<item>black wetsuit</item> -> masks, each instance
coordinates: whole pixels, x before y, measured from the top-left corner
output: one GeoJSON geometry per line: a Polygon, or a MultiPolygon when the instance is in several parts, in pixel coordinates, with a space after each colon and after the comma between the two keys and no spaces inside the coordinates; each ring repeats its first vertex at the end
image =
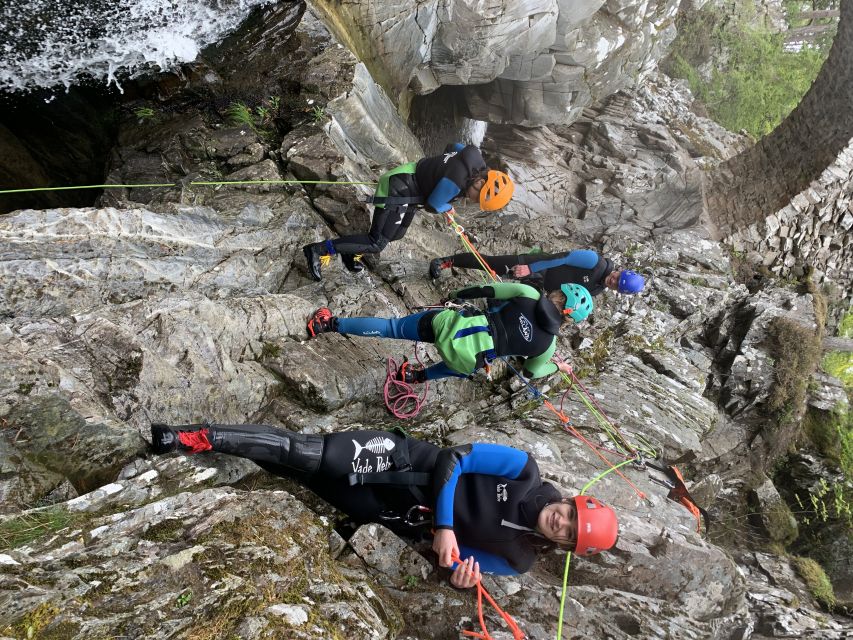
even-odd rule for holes
{"type": "Polygon", "coordinates": [[[374,200],[374,212],[369,233],[344,236],[327,242],[337,253],[352,254],[379,253],[391,242],[403,238],[418,208],[424,207],[434,212],[442,213],[452,208],[450,203],[462,196],[473,178],[486,173],[487,167],[478,148],[455,143],[448,146],[443,154],[422,159],[396,168],[381,176],[374,200]]]}
{"type": "MultiPolygon", "coordinates": [[[[606,278],[614,269],[611,261],[590,250],[575,250],[567,252],[548,254],[544,253],[492,256],[483,256],[484,261],[501,277],[511,274],[512,268],[518,265],[529,265],[532,274],[523,280],[535,286],[538,281],[547,292],[558,290],[562,284],[572,283],[582,285],[594,296],[598,295],[606,288],[604,282],[606,278]]],[[[473,269],[483,269],[472,253],[461,253],[449,258],[454,268],[473,269]]]]}
{"type": "MultiPolygon", "coordinates": [[[[454,529],[463,559],[473,555],[484,571],[502,574],[523,573],[534,564],[537,549],[546,540],[534,531],[538,514],[545,505],[560,500],[561,494],[551,485],[540,480],[538,465],[532,457],[518,449],[492,444],[470,444],[442,449],[434,445],[392,432],[369,430],[325,435],[319,469],[308,478],[298,477],[300,481],[324,499],[359,522],[379,522],[403,534],[414,530],[404,519],[413,507],[424,505],[433,510],[435,527],[454,529]],[[369,484],[370,478],[383,479],[375,475],[405,468],[407,460],[411,471],[427,478],[426,484],[412,488],[404,484],[387,483],[369,484]],[[368,484],[358,484],[360,478],[367,478],[368,484]]],[[[243,448],[242,456],[253,460],[270,472],[285,477],[295,477],[288,468],[275,462],[282,449],[292,450],[295,446],[281,447],[281,440],[296,434],[265,425],[243,425],[240,429],[252,429],[254,446],[243,448]]]]}

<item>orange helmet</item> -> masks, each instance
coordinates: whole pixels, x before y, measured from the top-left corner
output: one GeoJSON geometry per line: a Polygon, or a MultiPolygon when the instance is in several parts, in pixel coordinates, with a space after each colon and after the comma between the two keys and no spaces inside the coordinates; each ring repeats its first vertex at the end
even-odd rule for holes
{"type": "Polygon", "coordinates": [[[512,181],[506,173],[495,170],[488,170],[485,184],[481,190],[479,200],[481,210],[486,211],[496,211],[502,208],[508,204],[514,192],[514,185],[512,181]]]}
{"type": "Polygon", "coordinates": [[[615,513],[610,507],[603,505],[595,498],[588,496],[576,496],[574,500],[578,519],[576,548],[574,553],[581,556],[589,556],[611,548],[615,544],[618,534],[618,524],[615,513]]]}

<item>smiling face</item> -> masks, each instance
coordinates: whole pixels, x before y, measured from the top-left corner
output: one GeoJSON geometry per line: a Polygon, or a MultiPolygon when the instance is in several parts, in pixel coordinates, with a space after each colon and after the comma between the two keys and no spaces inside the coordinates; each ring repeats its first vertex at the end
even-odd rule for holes
{"type": "Polygon", "coordinates": [[[574,548],[577,540],[577,513],[574,501],[551,503],[542,509],[538,516],[536,529],[552,542],[574,548]]]}
{"type": "Polygon", "coordinates": [[[615,270],[606,276],[604,283],[606,287],[617,292],[618,288],[619,278],[620,278],[622,271],[620,270],[615,270]]]}

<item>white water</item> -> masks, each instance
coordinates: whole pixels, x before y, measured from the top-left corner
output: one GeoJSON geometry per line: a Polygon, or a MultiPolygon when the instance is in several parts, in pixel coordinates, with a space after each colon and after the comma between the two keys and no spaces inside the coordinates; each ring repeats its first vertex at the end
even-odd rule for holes
{"type": "Polygon", "coordinates": [[[239,25],[253,7],[268,4],[269,0],[88,0],[0,0],[0,91],[25,91],[38,88],[69,87],[87,76],[120,87],[119,80],[122,75],[132,77],[148,70],[166,70],[177,64],[194,60],[202,48],[220,40],[239,25]]]}

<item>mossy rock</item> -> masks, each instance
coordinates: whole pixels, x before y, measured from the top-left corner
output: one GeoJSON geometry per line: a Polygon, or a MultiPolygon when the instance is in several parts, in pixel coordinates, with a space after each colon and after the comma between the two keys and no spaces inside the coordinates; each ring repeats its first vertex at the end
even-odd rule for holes
{"type": "Polygon", "coordinates": [[[836,604],[836,599],[832,585],[823,568],[814,560],[810,558],[794,556],[792,562],[797,572],[806,584],[809,591],[818,603],[827,610],[832,611],[836,604]]]}

